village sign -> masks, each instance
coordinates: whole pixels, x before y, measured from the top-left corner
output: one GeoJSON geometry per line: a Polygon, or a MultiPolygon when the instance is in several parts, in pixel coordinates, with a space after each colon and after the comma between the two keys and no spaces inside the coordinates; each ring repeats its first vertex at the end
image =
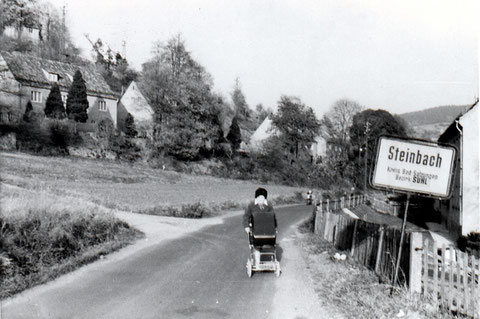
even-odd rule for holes
{"type": "Polygon", "coordinates": [[[393,292],[393,288],[397,282],[398,272],[402,253],[403,241],[407,219],[410,196],[412,194],[442,198],[448,198],[451,193],[455,155],[456,150],[453,146],[441,145],[431,142],[396,137],[380,136],[377,142],[377,154],[371,183],[374,188],[393,190],[407,194],[407,197],[403,219],[400,239],[400,243],[393,276],[391,293],[393,292]]]}
{"type": "Polygon", "coordinates": [[[440,145],[435,143],[417,140],[381,136],[378,141],[377,146],[377,155],[371,183],[374,188],[393,190],[406,193],[430,196],[440,198],[448,198],[450,194],[453,173],[455,154],[456,149],[452,146],[440,145]]]}

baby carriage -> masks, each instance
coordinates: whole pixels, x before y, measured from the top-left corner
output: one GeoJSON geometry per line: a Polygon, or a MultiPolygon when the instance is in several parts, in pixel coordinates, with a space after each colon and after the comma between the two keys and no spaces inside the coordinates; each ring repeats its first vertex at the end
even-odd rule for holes
{"type": "Polygon", "coordinates": [[[280,276],[281,271],[279,262],[276,257],[276,230],[274,216],[270,214],[255,213],[250,220],[249,244],[250,252],[249,257],[246,264],[248,277],[251,277],[254,271],[273,271],[277,277],[280,276]]]}

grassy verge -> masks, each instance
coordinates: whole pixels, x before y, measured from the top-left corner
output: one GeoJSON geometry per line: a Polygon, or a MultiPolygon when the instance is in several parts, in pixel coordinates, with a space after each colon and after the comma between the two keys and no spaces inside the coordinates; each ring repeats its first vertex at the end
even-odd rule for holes
{"type": "Polygon", "coordinates": [[[5,298],[30,287],[46,282],[60,275],[73,270],[102,256],[127,245],[142,234],[124,222],[114,217],[112,213],[100,206],[71,197],[59,197],[45,191],[26,190],[3,185],[0,205],[2,209],[0,213],[0,298],[5,298]]]}
{"type": "Polygon", "coordinates": [[[313,218],[300,226],[299,230],[302,235],[299,242],[305,254],[308,267],[315,284],[315,290],[321,300],[327,305],[332,306],[340,310],[349,318],[394,318],[398,317],[411,318],[456,318],[447,312],[440,310],[427,300],[416,294],[411,294],[406,287],[397,288],[390,296],[390,285],[379,281],[374,272],[358,264],[348,258],[344,261],[338,260],[333,257],[337,253],[343,253],[336,249],[328,242],[312,233],[313,227],[313,218]]]}

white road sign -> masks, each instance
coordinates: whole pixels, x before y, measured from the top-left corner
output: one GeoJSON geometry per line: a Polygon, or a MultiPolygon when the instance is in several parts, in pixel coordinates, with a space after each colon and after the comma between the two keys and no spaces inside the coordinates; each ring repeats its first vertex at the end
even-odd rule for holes
{"type": "Polygon", "coordinates": [[[380,137],[377,146],[377,155],[374,172],[372,178],[372,186],[382,188],[422,194],[444,198],[449,196],[453,172],[453,167],[455,156],[455,148],[450,146],[440,146],[434,143],[388,137],[380,137]]]}

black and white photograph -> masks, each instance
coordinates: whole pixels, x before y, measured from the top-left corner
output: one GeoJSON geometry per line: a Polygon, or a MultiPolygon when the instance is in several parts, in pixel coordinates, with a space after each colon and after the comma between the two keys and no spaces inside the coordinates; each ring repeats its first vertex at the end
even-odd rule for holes
{"type": "Polygon", "coordinates": [[[419,0],[0,0],[0,319],[116,319],[179,318],[286,319],[401,318],[480,319],[480,110],[480,5],[479,1],[419,0]]]}

